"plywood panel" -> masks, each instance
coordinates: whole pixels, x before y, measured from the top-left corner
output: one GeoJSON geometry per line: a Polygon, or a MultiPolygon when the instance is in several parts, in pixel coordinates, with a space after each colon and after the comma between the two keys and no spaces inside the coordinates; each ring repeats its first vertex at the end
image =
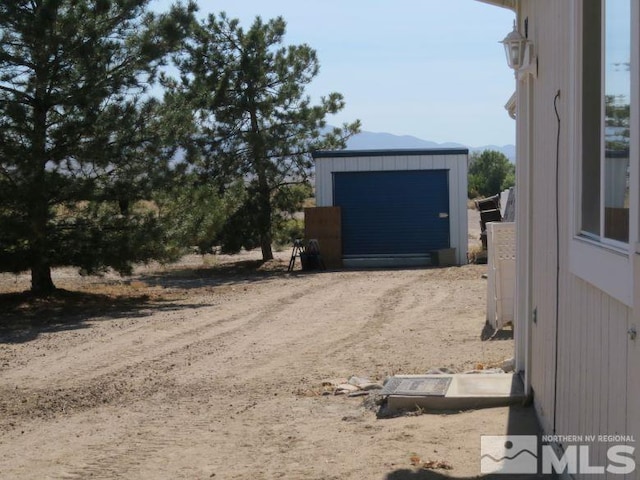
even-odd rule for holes
{"type": "Polygon", "coordinates": [[[305,218],[305,240],[317,239],[320,247],[321,256],[327,268],[342,268],[342,262],[341,212],[340,207],[316,207],[314,208],[305,208],[304,212],[305,218]]]}

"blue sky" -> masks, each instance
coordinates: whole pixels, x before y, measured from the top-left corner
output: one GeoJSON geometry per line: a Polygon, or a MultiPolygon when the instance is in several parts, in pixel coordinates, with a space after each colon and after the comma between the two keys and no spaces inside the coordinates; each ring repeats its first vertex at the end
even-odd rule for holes
{"type": "MultiPolygon", "coordinates": [[[[514,16],[511,11],[470,0],[199,0],[200,15],[224,11],[247,27],[257,15],[267,19],[280,15],[287,21],[286,44],[306,43],[317,51],[321,67],[320,72],[307,91],[313,99],[333,91],[342,92],[346,101],[345,110],[329,119],[329,123],[338,125],[356,119],[362,120],[363,130],[413,136],[436,142],[456,142],[471,146],[492,144],[501,145],[515,143],[515,122],[508,117],[504,105],[515,89],[514,74],[507,68],[502,47],[498,42],[511,30],[514,16]]],[[[165,10],[172,1],[168,0],[152,0],[151,7],[157,10],[165,10]]]]}

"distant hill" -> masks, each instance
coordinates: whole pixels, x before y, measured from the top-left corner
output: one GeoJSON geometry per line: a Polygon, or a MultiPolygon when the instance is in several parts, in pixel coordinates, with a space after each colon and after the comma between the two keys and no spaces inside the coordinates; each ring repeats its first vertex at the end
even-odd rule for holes
{"type": "Polygon", "coordinates": [[[416,137],[407,135],[401,136],[385,133],[379,133],[364,131],[354,136],[347,142],[347,150],[388,149],[400,149],[404,148],[423,149],[450,148],[467,148],[472,152],[488,150],[495,150],[503,153],[511,162],[515,162],[515,145],[506,145],[502,146],[490,145],[474,147],[452,142],[442,143],[438,143],[421,139],[416,137]]]}

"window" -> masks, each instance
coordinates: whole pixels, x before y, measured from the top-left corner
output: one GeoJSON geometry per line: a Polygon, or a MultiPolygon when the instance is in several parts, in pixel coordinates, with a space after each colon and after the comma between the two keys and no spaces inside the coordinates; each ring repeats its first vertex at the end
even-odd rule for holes
{"type": "Polygon", "coordinates": [[[591,0],[583,2],[583,15],[582,102],[583,106],[582,125],[582,176],[580,230],[581,235],[614,247],[625,247],[629,242],[629,166],[631,102],[631,0],[591,0]]]}
{"type": "Polygon", "coordinates": [[[632,253],[638,238],[639,190],[640,167],[638,163],[639,141],[638,82],[639,34],[640,2],[633,0],[581,0],[574,3],[574,44],[577,48],[571,58],[576,67],[577,81],[575,95],[571,96],[573,117],[571,138],[575,140],[571,145],[576,176],[573,185],[575,194],[569,254],[570,272],[628,306],[634,306],[634,281],[632,253]]]}

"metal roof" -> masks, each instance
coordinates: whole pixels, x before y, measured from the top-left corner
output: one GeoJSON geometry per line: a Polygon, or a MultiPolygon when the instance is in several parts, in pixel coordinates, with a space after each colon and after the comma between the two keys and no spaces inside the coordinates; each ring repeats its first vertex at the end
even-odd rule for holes
{"type": "Polygon", "coordinates": [[[438,148],[434,149],[387,149],[365,150],[345,150],[323,151],[316,151],[312,153],[314,159],[323,158],[367,157],[405,156],[422,156],[445,155],[467,155],[470,151],[465,148],[438,148]]]}

